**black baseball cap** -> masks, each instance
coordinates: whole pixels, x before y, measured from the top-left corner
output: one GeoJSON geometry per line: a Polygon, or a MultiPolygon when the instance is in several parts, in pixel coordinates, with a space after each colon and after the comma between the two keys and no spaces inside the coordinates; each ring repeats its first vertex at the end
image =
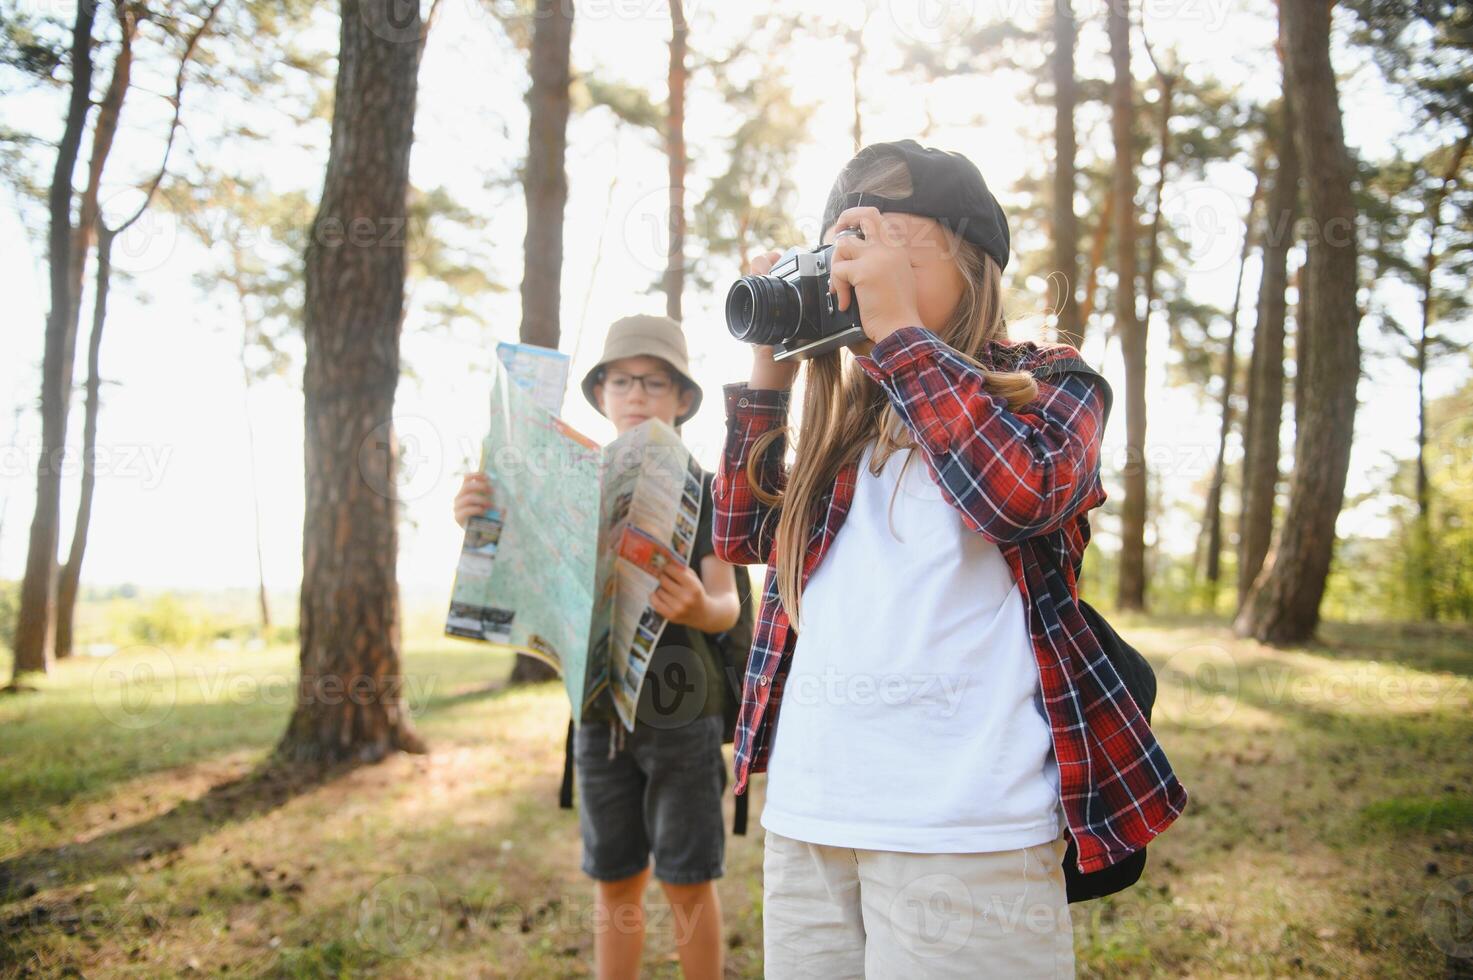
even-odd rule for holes
{"type": "Polygon", "coordinates": [[[910,173],[913,193],[905,198],[889,198],[863,191],[847,193],[825,213],[820,236],[832,225],[842,211],[856,206],[872,206],[883,212],[903,212],[933,218],[959,237],[978,245],[1005,270],[1008,261],[1010,236],[1006,217],[975,164],[961,153],[922,146],[912,138],[896,141],[870,144],[861,149],[848,167],[876,154],[894,154],[903,158],[910,173]]]}

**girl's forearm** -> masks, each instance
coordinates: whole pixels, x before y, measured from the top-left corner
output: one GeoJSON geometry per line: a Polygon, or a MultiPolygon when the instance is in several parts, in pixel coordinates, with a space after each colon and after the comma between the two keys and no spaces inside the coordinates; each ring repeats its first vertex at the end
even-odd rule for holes
{"type": "MultiPolygon", "coordinates": [[[[727,417],[727,434],[718,469],[713,480],[713,550],[717,557],[732,564],[762,564],[768,560],[777,521],[776,507],[759,501],[748,482],[747,467],[754,443],[768,431],[785,426],[791,389],[761,389],[740,382],[724,385],[723,394],[727,417]]],[[[757,460],[754,475],[759,486],[768,493],[781,494],[786,482],[785,456],[787,441],[783,434],[776,435],[757,460]]]]}

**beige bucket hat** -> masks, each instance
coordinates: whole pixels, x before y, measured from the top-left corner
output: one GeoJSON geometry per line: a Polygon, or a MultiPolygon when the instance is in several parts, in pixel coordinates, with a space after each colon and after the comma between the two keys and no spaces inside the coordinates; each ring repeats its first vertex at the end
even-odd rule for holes
{"type": "Polygon", "coordinates": [[[648,356],[659,358],[669,363],[682,380],[693,389],[695,396],[688,411],[675,420],[678,426],[697,414],[703,395],[702,389],[691,377],[685,336],[679,322],[670,317],[641,314],[624,317],[614,322],[609,329],[602,354],[598,362],[584,377],[581,388],[590,404],[602,413],[595,396],[595,385],[600,381],[603,367],[612,361],[627,357],[648,356]]]}

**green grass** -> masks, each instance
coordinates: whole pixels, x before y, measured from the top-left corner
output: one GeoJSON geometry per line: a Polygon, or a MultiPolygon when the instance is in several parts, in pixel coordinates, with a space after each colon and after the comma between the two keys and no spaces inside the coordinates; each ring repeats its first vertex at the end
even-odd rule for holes
{"type": "Polygon", "coordinates": [[[1439,831],[1466,832],[1473,829],[1473,797],[1464,795],[1441,797],[1410,797],[1377,801],[1362,808],[1362,814],[1367,824],[1375,828],[1399,833],[1410,832],[1430,833],[1439,831]]]}
{"type": "MultiPolygon", "coordinates": [[[[413,642],[405,658],[409,704],[431,754],[395,757],[318,782],[268,780],[257,769],[283,730],[294,691],[295,651],[281,646],[249,652],[128,649],[104,660],[77,659],[59,665],[29,693],[0,698],[0,975],[345,977],[350,976],[589,975],[592,961],[592,886],[580,871],[576,812],[556,808],[567,708],[559,683],[507,690],[508,658],[466,643],[431,639],[413,642]]],[[[1322,642],[1284,651],[1237,639],[1219,620],[1111,617],[1122,633],[1152,659],[1161,681],[1155,728],[1192,798],[1185,816],[1154,842],[1143,882],[1121,895],[1072,907],[1080,977],[1435,976],[1447,963],[1424,919],[1425,906],[1450,879],[1473,872],[1473,645],[1465,631],[1327,623],[1322,642]]],[[[720,883],[731,976],[761,976],[761,803],[764,778],[753,779],[752,835],[727,840],[727,875],[720,883]]],[[[644,974],[677,977],[671,921],[657,887],[651,887],[644,974]]]]}

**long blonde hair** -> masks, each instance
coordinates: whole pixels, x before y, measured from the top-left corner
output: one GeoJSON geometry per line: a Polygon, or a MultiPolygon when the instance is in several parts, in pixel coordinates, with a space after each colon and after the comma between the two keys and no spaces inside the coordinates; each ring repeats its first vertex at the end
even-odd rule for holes
{"type": "MultiPolygon", "coordinates": [[[[793,436],[789,425],[760,436],[751,449],[746,475],[759,501],[778,506],[775,532],[778,591],[783,606],[795,628],[799,622],[801,573],[809,539],[822,515],[815,512],[844,466],[860,458],[868,441],[877,440],[870,463],[871,472],[878,474],[892,452],[916,445],[883,390],[840,349],[806,360],[805,389],[800,427],[792,444],[796,453],[783,491],[775,496],[756,484],[754,465],[778,436],[793,436]]],[[[963,294],[938,337],[982,371],[987,391],[1004,399],[1014,411],[1036,398],[1038,387],[1027,371],[996,371],[984,362],[989,341],[1009,339],[1001,301],[1001,271],[995,260],[973,244],[942,228],[965,282],[963,294]]],[[[852,159],[835,181],[826,204],[823,229],[835,222],[843,196],[856,190],[899,199],[912,194],[911,174],[903,159],[895,155],[873,154],[852,159]]]]}

